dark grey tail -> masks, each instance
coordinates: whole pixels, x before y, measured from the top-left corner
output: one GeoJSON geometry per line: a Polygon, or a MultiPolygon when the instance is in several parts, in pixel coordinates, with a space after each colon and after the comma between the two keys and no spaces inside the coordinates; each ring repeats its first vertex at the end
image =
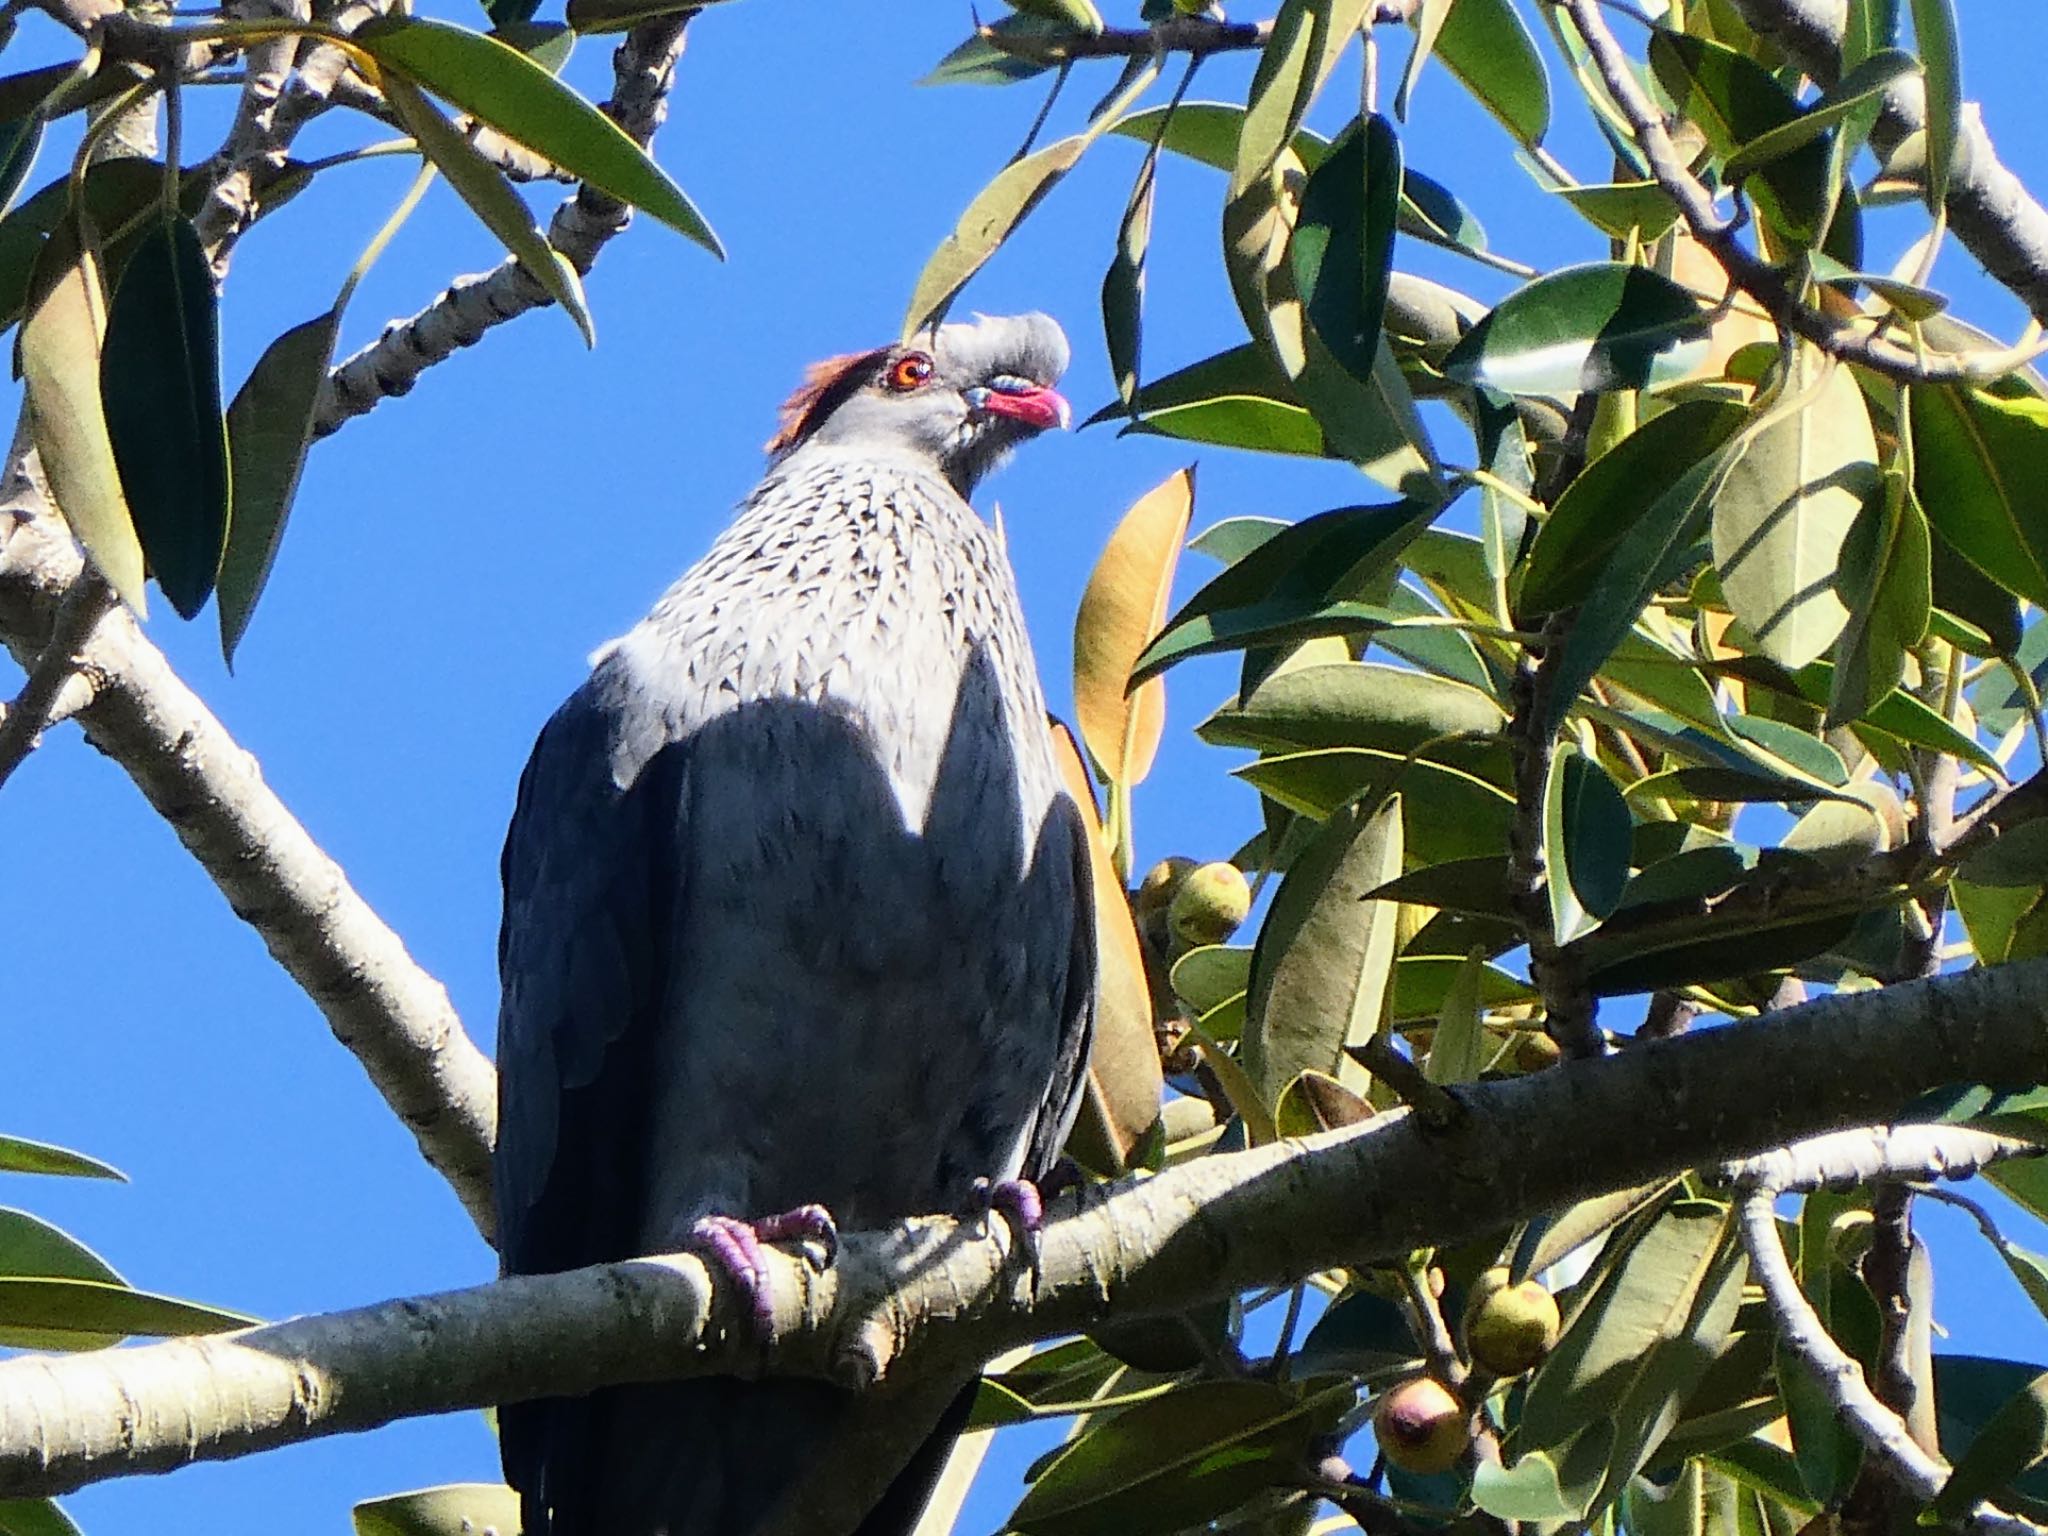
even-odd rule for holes
{"type": "MultiPolygon", "coordinates": [[[[755,1382],[716,1378],[611,1389],[581,1400],[558,1400],[507,1407],[501,1417],[506,1476],[521,1492],[526,1536],[752,1536],[854,1402],[854,1395],[825,1383],[796,1381],[755,1382]]],[[[951,1446],[965,1425],[975,1392],[971,1382],[950,1404],[934,1430],[858,1528],[857,1536],[909,1536],[937,1482],[951,1446]]]]}

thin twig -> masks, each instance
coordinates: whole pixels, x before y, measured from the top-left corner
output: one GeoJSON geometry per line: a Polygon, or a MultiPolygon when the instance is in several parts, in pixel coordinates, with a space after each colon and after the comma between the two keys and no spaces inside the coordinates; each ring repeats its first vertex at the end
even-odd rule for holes
{"type": "Polygon", "coordinates": [[[1741,221],[1719,213],[1707,188],[1693,175],[1671,139],[1662,115],[1639,83],[1629,61],[1605,21],[1598,0],[1560,0],[1586,44],[1602,80],[1627,119],[1654,178],[1677,205],[1690,233],[1715,256],[1732,282],[1758,302],[1777,325],[1831,354],[1901,382],[1938,383],[1989,380],[2010,372],[2042,353],[2039,344],[1978,355],[1917,355],[1827,316],[1801,301],[1778,270],[1748,250],[1736,235],[1741,221]]]}
{"type": "MultiPolygon", "coordinates": [[[[67,684],[79,673],[86,645],[101,619],[118,600],[107,582],[89,567],[82,570],[60,605],[48,640],[16,699],[0,713],[0,786],[4,786],[11,774],[35,747],[42,732],[56,722],[67,684]]],[[[67,712],[74,713],[84,700],[73,698],[67,712]]]]}

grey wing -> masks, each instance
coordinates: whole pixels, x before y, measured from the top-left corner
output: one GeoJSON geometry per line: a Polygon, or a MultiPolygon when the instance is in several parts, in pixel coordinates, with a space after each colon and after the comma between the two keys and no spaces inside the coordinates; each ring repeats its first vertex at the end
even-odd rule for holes
{"type": "Polygon", "coordinates": [[[1097,995],[1097,947],[1095,933],[1094,880],[1088,827],[1075,803],[1063,790],[1055,795],[1041,829],[1034,861],[1064,860],[1071,871],[1072,915],[1054,1068],[1025,1146],[1023,1176],[1042,1179],[1056,1164],[1078,1112],[1085,1087],[1095,1022],[1097,995]]]}
{"type": "MultiPolygon", "coordinates": [[[[640,769],[626,788],[613,779],[623,714],[607,704],[602,671],[567,701],[545,727],[524,774],[502,861],[506,905],[499,946],[501,988],[498,1053],[500,1106],[495,1183],[501,1265],[507,1273],[551,1272],[632,1256],[638,1234],[649,1057],[665,981],[663,936],[679,895],[674,830],[681,803],[683,747],[639,751],[640,769]]],[[[506,1406],[500,1422],[506,1479],[522,1492],[527,1536],[547,1536],[550,1512],[584,1503],[590,1490],[562,1486],[594,1464],[589,1441],[596,1428],[586,1401],[553,1400],[506,1406]]]]}

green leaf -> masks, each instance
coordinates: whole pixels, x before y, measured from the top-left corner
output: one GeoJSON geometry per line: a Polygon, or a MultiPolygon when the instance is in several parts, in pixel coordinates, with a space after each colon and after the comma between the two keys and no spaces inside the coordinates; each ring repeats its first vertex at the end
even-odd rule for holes
{"type": "Polygon", "coordinates": [[[0,1276],[78,1279],[123,1286],[127,1283],[105,1260],[74,1238],[40,1218],[19,1210],[0,1206],[0,1276]]]}
{"type": "Polygon", "coordinates": [[[1408,18],[1417,36],[1396,91],[1393,110],[1395,117],[1406,123],[1414,90],[1424,64],[1432,52],[1443,25],[1454,4],[1454,0],[1421,0],[1408,18]]]}
{"type": "Polygon", "coordinates": [[[1866,111],[1874,117],[1888,86],[1917,70],[1916,60],[1902,51],[1889,49],[1865,59],[1792,120],[1764,132],[1728,157],[1723,174],[1731,182],[1744,178],[1765,165],[1801,149],[1853,115],[1866,111]]]}
{"type": "Polygon", "coordinates": [[[1461,384],[1483,384],[1508,394],[1567,395],[1586,390],[1638,389],[1689,373],[1704,353],[1707,323],[1697,303],[1684,289],[1649,269],[1620,263],[1595,263],[1562,269],[1533,280],[1501,302],[1460,341],[1445,360],[1444,373],[1461,384]]]}
{"type": "Polygon", "coordinates": [[[1541,726],[1546,734],[1555,734],[1588,682],[1605,666],[1616,646],[1626,637],[1654,592],[1697,538],[1708,515],[1707,502],[1721,470],[1719,455],[1694,464],[1645,508],[1627,528],[1587,590],[1576,621],[1569,627],[1553,670],[1541,726]]]}
{"type": "Polygon", "coordinates": [[[1321,66],[1331,29],[1333,0],[1283,0],[1261,53],[1248,94],[1233,161],[1229,194],[1232,200],[1264,179],[1288,148],[1321,81],[1321,66]]]}
{"type": "Polygon", "coordinates": [[[1850,371],[1801,346],[1781,400],[1734,441],[1713,500],[1712,530],[1715,565],[1730,607],[1755,636],[1762,653],[1790,669],[1802,667],[1829,649],[1847,624],[1848,611],[1835,590],[1844,542],[1863,504],[1880,487],[1876,442],[1861,392],[1850,371]]]}
{"type": "Polygon", "coordinates": [[[126,1176],[113,1166],[77,1152],[59,1146],[0,1134],[0,1172],[7,1172],[105,1179],[126,1182],[126,1176]]]}
{"type": "Polygon", "coordinates": [[[1549,129],[1551,106],[1547,76],[1534,39],[1512,0],[1458,0],[1445,18],[1435,43],[1435,55],[1473,96],[1526,148],[1539,144],[1549,129]]]}
{"type": "MultiPolygon", "coordinates": [[[[1401,956],[1394,965],[1394,982],[1387,1007],[1389,1023],[1399,1025],[1422,1024],[1440,1019],[1452,990],[1466,964],[1466,957],[1409,953],[1401,956]]],[[[1479,971],[1479,1001],[1486,1009],[1530,1003],[1537,996],[1527,983],[1494,965],[1485,965],[1479,971]]],[[[1513,940],[1504,934],[1500,946],[1506,948],[1513,940]]]]}
{"type": "MultiPolygon", "coordinates": [[[[1796,99],[1767,69],[1741,53],[1705,39],[1659,29],[1652,34],[1648,52],[1653,73],[1684,119],[1696,125],[1724,161],[1766,136],[1795,124],[1802,114],[1796,99]]],[[[1758,168],[1748,186],[1766,223],[1781,240],[1802,248],[1818,244],[1829,205],[1830,145],[1820,137],[1758,168]]]]}
{"type": "Polygon", "coordinates": [[[108,1283],[77,1279],[0,1276],[0,1343],[19,1344],[23,1339],[36,1338],[35,1348],[83,1350],[105,1347],[107,1340],[133,1336],[172,1337],[216,1333],[249,1326],[256,1320],[242,1315],[108,1283]]]}
{"type": "Polygon", "coordinates": [[[998,37],[1042,39],[1060,36],[1066,29],[1028,13],[1002,17],[948,53],[918,84],[925,85],[966,84],[1009,84],[1039,75],[1052,65],[1005,49],[983,36],[984,32],[998,37]]]}
{"type": "Polygon", "coordinates": [[[1249,698],[1215,712],[1197,731],[1211,745],[1249,746],[1266,752],[1323,747],[1366,747],[1403,753],[1451,737],[1497,737],[1506,715],[1498,704],[1475,688],[1404,669],[1371,663],[1330,663],[1280,673],[1261,683],[1249,698]]]}
{"type": "Polygon", "coordinates": [[[511,1488],[498,1484],[469,1483],[447,1485],[360,1502],[353,1509],[355,1536],[498,1536],[514,1536],[521,1530],[520,1498],[511,1488]]]}
{"type": "Polygon", "coordinates": [[[1956,907],[1974,950],[1982,964],[1993,965],[2031,957],[2048,949],[2048,823],[2028,822],[2017,826],[1964,861],[1951,888],[1956,907]]]}
{"type": "Polygon", "coordinates": [[[1474,1470],[1470,1494],[1479,1508],[1501,1520],[1545,1522],[1576,1520],[1583,1512],[1576,1502],[1566,1497],[1560,1486],[1558,1469],[1549,1455],[1539,1450],[1520,1455],[1510,1466],[1500,1462],[1482,1461],[1474,1470]]]}
{"type": "Polygon", "coordinates": [[[1133,687],[1187,656],[1321,634],[1342,634],[1397,621],[1397,614],[1349,599],[1393,567],[1406,545],[1438,512],[1435,507],[1404,501],[1385,505],[1334,509],[1287,528],[1199,589],[1168,622],[1135,662],[1130,679],[1133,687]]]}
{"type": "Polygon", "coordinates": [[[1644,242],[1659,238],[1676,223],[1680,211],[1660,184],[1650,180],[1603,184],[1553,187],[1549,188],[1597,228],[1617,239],[1627,239],[1632,233],[1644,242]]]}
{"type": "Polygon", "coordinates": [[[2048,513],[2033,490],[2048,476],[2048,403],[2029,397],[2006,399],[1962,386],[1920,386],[1909,391],[1915,492],[1935,529],[1977,570],[2001,587],[2041,606],[2048,606],[2048,513]]]}
{"type": "MultiPolygon", "coordinates": [[[[434,93],[600,191],[646,213],[722,259],[724,253],[718,239],[680,188],[618,125],[525,54],[488,36],[438,21],[410,16],[379,18],[356,30],[354,42],[373,56],[384,69],[434,93]]],[[[393,102],[409,129],[415,127],[406,108],[393,102]]],[[[434,161],[455,180],[437,152],[434,161]]]]}
{"type": "Polygon", "coordinates": [[[32,168],[43,138],[46,119],[39,112],[15,122],[0,124],[0,210],[9,206],[32,168]]]}
{"type": "MultiPolygon", "coordinates": [[[[1964,759],[1996,779],[2003,780],[2006,772],[1996,759],[1976,741],[1909,692],[1895,687],[1864,712],[1858,723],[1912,745],[1964,759]]],[[[1802,692],[1812,701],[1819,704],[1834,696],[1837,668],[1829,662],[1813,662],[1796,674],[1802,692]]]]}
{"type": "MultiPolygon", "coordinates": [[[[1171,118],[1160,141],[1163,149],[1226,172],[1234,167],[1246,109],[1233,103],[1198,101],[1171,107],[1163,105],[1134,112],[1114,125],[1110,132],[1149,143],[1170,110],[1171,118]]],[[[1289,145],[1306,169],[1313,171],[1330,151],[1329,141],[1305,128],[1299,129],[1289,145]]]]}
{"type": "Polygon", "coordinates": [[[1585,467],[1559,498],[1530,549],[1521,584],[1517,608],[1524,613],[1553,612],[1582,603],[1631,530],[1696,467],[1722,447],[1749,417],[1744,407],[1724,400],[1687,400],[1648,420],[1585,467]]]}
{"type": "Polygon", "coordinates": [[[1121,402],[1134,407],[1139,388],[1146,256],[1149,245],[1154,201],[1157,148],[1144,159],[1120,224],[1116,252],[1104,277],[1101,296],[1105,338],[1112,372],[1121,402]]]}
{"type": "Polygon", "coordinates": [[[1486,967],[1482,950],[1472,950],[1458,969],[1437,1016],[1437,1028],[1424,1065],[1426,1079],[1437,1084],[1454,1084],[1477,1081],[1492,1053],[1483,1025],[1481,986],[1486,967]]]}
{"type": "MultiPolygon", "coordinates": [[[[1282,374],[1255,343],[1247,344],[1194,364],[1140,387],[1129,407],[1139,419],[1127,429],[1260,451],[1322,456],[1326,451],[1322,431],[1282,374]]],[[[1109,404],[1081,423],[1082,428],[1124,416],[1122,401],[1109,404]]]]}
{"type": "Polygon", "coordinates": [[[1945,202],[1962,135],[1963,102],[1957,21],[1952,0],[1911,0],[1915,37],[1925,78],[1926,104],[1926,193],[1929,209],[1939,211],[1945,202]]]}
{"type": "Polygon", "coordinates": [[[1031,1485],[1008,1523],[1025,1536],[1124,1536],[1135,1531],[1171,1531],[1199,1525],[1230,1512],[1299,1465],[1313,1439],[1333,1426],[1355,1395],[1349,1385],[1285,1387],[1259,1380],[1200,1382],[1102,1418],[1058,1454],[1031,1485]]]}
{"type": "Polygon", "coordinates": [[[1077,31],[1092,36],[1103,31],[1104,21],[1092,0],[1005,0],[1017,11],[1034,15],[1057,24],[1066,35],[1077,31]]]}
{"type": "Polygon", "coordinates": [[[1309,322],[1338,362],[1360,381],[1370,384],[1375,351],[1379,347],[1403,177],[1400,143],[1388,121],[1376,114],[1358,120],[1336,140],[1327,159],[1308,176],[1288,253],[1309,322]]]}
{"type": "Polygon", "coordinates": [[[972,201],[954,229],[934,253],[917,280],[905,320],[904,335],[910,335],[927,326],[1079,159],[1093,138],[1085,133],[1062,139],[1004,168],[972,201]]]}
{"type": "Polygon", "coordinates": [[[388,103],[421,150],[492,233],[575,322],[589,347],[595,345],[595,335],[579,276],[534,224],[530,211],[500,173],[408,79],[395,72],[386,72],[383,85],[388,103]]]}
{"type": "Polygon", "coordinates": [[[1210,945],[1192,949],[1175,961],[1169,974],[1172,991],[1199,1016],[1248,990],[1252,951],[1249,947],[1210,945]]]}
{"type": "MultiPolygon", "coordinates": [[[[0,329],[19,320],[29,296],[42,293],[43,283],[30,280],[50,237],[71,224],[68,176],[56,178],[0,218],[0,329]]],[[[124,157],[99,162],[86,170],[81,205],[85,217],[94,231],[118,230],[161,199],[164,167],[155,161],[124,157]]],[[[103,254],[117,265],[126,248],[119,243],[103,254]]]]}
{"type": "Polygon", "coordinates": [[[1932,602],[1932,551],[1929,524],[1911,490],[1910,476],[1887,469],[1879,491],[1867,498],[1843,543],[1837,588],[1848,614],[1830,679],[1826,724],[1833,728],[1862,718],[1892,692],[1903,679],[1905,655],[1925,638],[1932,602]]]}
{"type": "Polygon", "coordinates": [[[1403,753],[1350,748],[1335,748],[1264,756],[1232,772],[1282,807],[1322,821],[1343,804],[1362,796],[1370,802],[1400,790],[1405,813],[1406,839],[1411,856],[1431,862],[1477,857],[1503,845],[1512,816],[1512,796],[1484,780],[1447,764],[1403,753]]]}
{"type": "Polygon", "coordinates": [[[1244,1064],[1268,1104],[1302,1071],[1311,1069],[1332,1075],[1356,1093],[1367,1088],[1366,1074],[1344,1052],[1345,1045],[1361,1043],[1379,1030],[1392,976],[1399,908],[1361,899],[1365,893],[1391,880],[1402,868],[1401,796],[1374,807],[1358,802],[1335,811],[1283,879],[1257,941],[1251,969],[1244,1040],[1244,1064]]]}
{"type": "Polygon", "coordinates": [[[81,1536],[79,1528],[54,1501],[46,1499],[0,1499],[0,1536],[81,1536]]]}
{"type": "Polygon", "coordinates": [[[1561,1468],[1562,1493],[1585,1517],[1614,1502],[1678,1420],[1685,1398],[1721,1352],[1733,1326],[1748,1265],[1723,1207],[1711,1202],[1679,1200],[1650,1222],[1622,1233],[1623,1255],[1573,1308],[1559,1343],[1531,1380],[1513,1441],[1520,1451],[1548,1451],[1561,1468]],[[1574,1454],[1581,1436],[1595,1437],[1596,1455],[1574,1454]]]}
{"type": "Polygon", "coordinates": [[[1932,1513],[1946,1520],[1958,1520],[1980,1500],[1997,1496],[2016,1479],[2048,1458],[2048,1372],[2029,1381],[1984,1422],[1933,1503],[1932,1513]]]}
{"type": "Polygon", "coordinates": [[[217,308],[211,268],[192,222],[182,217],[154,224],[131,256],[111,301],[99,372],[108,434],[128,506],[152,575],[176,611],[187,620],[197,615],[213,589],[226,538],[230,488],[227,446],[221,410],[217,308]]]}
{"type": "Polygon", "coordinates": [[[287,330],[267,348],[227,411],[226,424],[231,464],[232,513],[219,576],[219,608],[223,653],[230,666],[270,574],[311,443],[316,407],[334,350],[341,317],[337,309],[287,330]]]}
{"type": "Polygon", "coordinates": [[[137,615],[145,613],[144,561],[109,438],[100,385],[101,343],[107,321],[99,263],[68,219],[51,236],[35,266],[20,339],[19,360],[33,436],[56,503],[95,566],[137,615]]]}
{"type": "Polygon", "coordinates": [[[1595,929],[1616,910],[1628,881],[1633,822],[1626,802],[1603,768],[1567,743],[1554,754],[1546,782],[1542,840],[1554,940],[1561,946],[1595,929]]]}

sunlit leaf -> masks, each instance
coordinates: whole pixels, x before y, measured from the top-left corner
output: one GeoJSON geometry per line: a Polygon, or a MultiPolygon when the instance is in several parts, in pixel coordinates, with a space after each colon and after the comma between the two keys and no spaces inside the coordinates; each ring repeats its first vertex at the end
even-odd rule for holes
{"type": "Polygon", "coordinates": [[[1946,200],[1962,135],[1963,102],[1957,21],[1952,0],[1910,0],[1916,42],[1925,79],[1926,105],[1926,194],[1929,207],[1938,211],[1946,200]]]}
{"type": "Polygon", "coordinates": [[[447,1485],[365,1501],[354,1506],[353,1521],[356,1536],[516,1536],[521,1528],[519,1496],[504,1485],[472,1483],[447,1485]]]}
{"type": "Polygon", "coordinates": [[[927,325],[994,253],[1038,203],[1078,161],[1092,139],[1085,133],[1059,140],[1004,168],[972,201],[955,228],[929,259],[915,286],[904,326],[906,337],[927,325]]]}
{"type": "MultiPolygon", "coordinates": [[[[2029,397],[2006,399],[1963,386],[1919,386],[1909,391],[1915,493],[1936,531],[1981,573],[2000,586],[2040,606],[2048,606],[2048,511],[2034,491],[2048,476],[2048,403],[2029,397]]],[[[1941,584],[1938,552],[1936,585],[1941,584]]]]}
{"type": "Polygon", "coordinates": [[[945,56],[918,84],[927,85],[958,84],[1008,84],[1039,75],[1052,66],[1048,63],[1004,48],[992,39],[1013,38],[1045,39],[1059,35],[1064,29],[1039,17],[1020,13],[999,18],[945,56]]]}
{"type": "Polygon", "coordinates": [[[48,1349],[94,1349],[104,1347],[108,1339],[135,1336],[183,1336],[221,1332],[248,1326],[255,1320],[245,1316],[108,1283],[89,1280],[0,1276],[0,1342],[13,1343],[30,1337],[38,1341],[33,1347],[48,1349]]]}
{"type": "Polygon", "coordinates": [[[106,1179],[125,1182],[125,1175],[110,1165],[85,1155],[59,1146],[0,1134],[0,1172],[7,1172],[106,1179]]]}
{"type": "Polygon", "coordinates": [[[1138,500],[1113,532],[1083,592],[1074,627],[1075,704],[1081,736],[1096,767],[1111,782],[1128,786],[1143,781],[1157,748],[1164,722],[1164,684],[1155,677],[1130,690],[1134,665],[1163,621],[1178,555],[1193,510],[1194,480],[1192,468],[1179,471],[1138,500]]]}
{"type": "Polygon", "coordinates": [[[1566,268],[1535,279],[1505,299],[1461,340],[1444,362],[1444,372],[1461,383],[1486,385],[1509,394],[1568,395],[1584,390],[1636,389],[1689,374],[1697,359],[1708,324],[1696,301],[1682,288],[1646,268],[1616,263],[1598,263],[1566,268]]]}
{"type": "Polygon", "coordinates": [[[1513,0],[1458,0],[1443,22],[1435,42],[1435,54],[1468,91],[1525,147],[1540,143],[1548,131],[1551,108],[1548,80],[1537,45],[1513,0]]]}

